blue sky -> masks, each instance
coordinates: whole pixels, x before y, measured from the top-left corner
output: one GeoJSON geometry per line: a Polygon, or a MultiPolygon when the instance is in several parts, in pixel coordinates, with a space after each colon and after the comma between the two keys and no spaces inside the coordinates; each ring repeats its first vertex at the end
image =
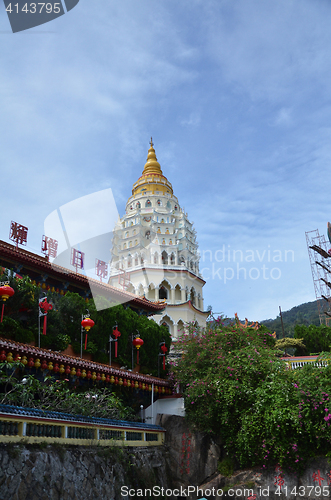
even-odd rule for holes
{"type": "Polygon", "coordinates": [[[207,283],[204,288],[205,306],[212,305],[215,312],[258,320],[275,317],[280,306],[285,310],[315,298],[304,232],[317,229],[324,235],[329,218],[329,173],[331,158],[331,3],[327,0],[129,0],[81,0],[73,10],[53,22],[13,35],[4,8],[0,4],[0,110],[0,157],[2,188],[1,239],[8,241],[10,220],[29,226],[28,250],[39,251],[46,217],[63,204],[104,189],[111,188],[119,213],[123,215],[126,201],[144,166],[151,135],[162,170],[173,185],[174,192],[195,225],[207,283]]]}

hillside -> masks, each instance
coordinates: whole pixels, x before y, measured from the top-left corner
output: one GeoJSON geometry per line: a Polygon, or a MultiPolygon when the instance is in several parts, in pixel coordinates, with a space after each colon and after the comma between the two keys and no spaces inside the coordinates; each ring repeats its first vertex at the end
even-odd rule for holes
{"type": "MultiPolygon", "coordinates": [[[[285,336],[289,337],[293,337],[294,332],[294,328],[296,324],[306,325],[307,326],[311,324],[320,325],[316,300],[312,302],[308,302],[292,308],[288,311],[282,311],[283,320],[285,333],[285,336]]],[[[278,338],[282,338],[282,333],[281,320],[279,314],[276,319],[269,319],[261,321],[261,324],[265,325],[271,330],[276,332],[278,338]]]]}

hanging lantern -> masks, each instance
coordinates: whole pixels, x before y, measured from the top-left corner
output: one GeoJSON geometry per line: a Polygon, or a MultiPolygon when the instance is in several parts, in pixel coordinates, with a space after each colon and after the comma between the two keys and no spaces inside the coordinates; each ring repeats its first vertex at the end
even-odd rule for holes
{"type": "Polygon", "coordinates": [[[70,366],[68,365],[67,364],[65,371],[66,375],[69,375],[71,370],[70,366]]]}
{"type": "Polygon", "coordinates": [[[104,382],[106,381],[106,377],[104,373],[102,373],[101,376],[101,381],[104,382]]]}
{"type": "Polygon", "coordinates": [[[148,388],[149,391],[152,391],[152,385],[149,385],[148,388]]]}
{"type": "Polygon", "coordinates": [[[57,363],[55,363],[54,368],[54,372],[57,373],[59,372],[59,364],[57,363]]]}
{"type": "Polygon", "coordinates": [[[119,381],[118,383],[121,387],[123,385],[123,381],[122,378],[119,378],[119,381]]]}
{"type": "Polygon", "coordinates": [[[34,366],[34,362],[33,358],[30,358],[28,363],[28,367],[31,368],[35,367],[34,366]]]}
{"type": "Polygon", "coordinates": [[[100,373],[97,373],[96,378],[97,381],[100,381],[101,379],[101,377],[100,373]]]}
{"type": "Polygon", "coordinates": [[[87,378],[90,379],[91,379],[92,375],[90,370],[88,370],[87,374],[87,378]]]}
{"type": "Polygon", "coordinates": [[[117,324],[113,330],[113,334],[115,338],[115,356],[117,359],[117,342],[118,338],[122,335],[121,334],[119,330],[118,331],[117,324]]]}
{"type": "MultiPolygon", "coordinates": [[[[113,384],[115,383],[115,379],[113,375],[110,377],[110,383],[113,384]]],[[[107,376],[108,378],[109,379],[109,375],[107,375],[106,380],[107,381],[107,376]]],[[[109,381],[108,379],[108,383],[109,381]]]]}
{"type": "Polygon", "coordinates": [[[8,353],[6,358],[7,362],[13,362],[14,360],[13,361],[13,357],[12,353],[8,353]]]}
{"type": "Polygon", "coordinates": [[[165,393],[165,388],[166,387],[162,386],[162,393],[165,393]]]}
{"type": "Polygon", "coordinates": [[[145,386],[146,387],[144,382],[143,384],[142,382],[142,389],[145,390],[145,386]]]}
{"type": "Polygon", "coordinates": [[[128,384],[126,379],[124,379],[123,384],[126,388],[128,384]]]}
{"type": "Polygon", "coordinates": [[[81,376],[83,379],[86,378],[87,374],[86,375],[86,370],[84,369],[83,368],[81,376]]]}
{"type": "Polygon", "coordinates": [[[115,377],[115,383],[116,385],[120,383],[119,382],[118,377],[115,377]]]}
{"type": "Polygon", "coordinates": [[[139,389],[142,389],[142,384],[140,381],[138,385],[139,389]]]}
{"type": "Polygon", "coordinates": [[[54,367],[53,368],[53,364],[51,361],[49,362],[47,367],[49,371],[53,371],[54,367]]]}
{"type": "Polygon", "coordinates": [[[96,374],[96,372],[92,372],[92,380],[95,381],[97,377],[96,374]]]}
{"type": "Polygon", "coordinates": [[[8,285],[4,285],[0,287],[0,297],[1,297],[3,302],[2,306],[1,319],[0,323],[1,322],[3,321],[3,317],[5,301],[9,298],[13,296],[15,292],[13,288],[12,288],[8,285]]]}
{"type": "Polygon", "coordinates": [[[64,370],[64,366],[65,365],[61,364],[59,369],[59,373],[62,374],[64,373],[65,369],[64,370]]]}
{"type": "Polygon", "coordinates": [[[4,350],[2,350],[1,353],[0,357],[0,361],[3,362],[6,360],[6,354],[4,350]]]}
{"type": "Polygon", "coordinates": [[[84,328],[86,332],[85,341],[85,349],[86,351],[87,343],[87,335],[89,331],[95,324],[93,320],[90,318],[88,317],[84,319],[81,322],[82,327],[84,328]]]}
{"type": "Polygon", "coordinates": [[[130,387],[132,387],[130,386],[134,384],[132,383],[131,382],[128,378],[127,382],[127,386],[130,387]]]}
{"type": "Polygon", "coordinates": [[[77,378],[81,377],[82,374],[80,368],[78,368],[76,374],[77,378]]]}
{"type": "Polygon", "coordinates": [[[46,360],[43,360],[41,365],[41,369],[44,370],[48,369],[47,368],[47,364],[46,360]]]}
{"type": "Polygon", "coordinates": [[[37,358],[34,364],[35,368],[36,368],[38,369],[41,365],[40,360],[41,359],[37,358]]]}
{"type": "Polygon", "coordinates": [[[164,342],[161,346],[161,350],[163,354],[163,370],[165,370],[165,355],[168,349],[167,348],[164,342]]]}
{"type": "Polygon", "coordinates": [[[137,364],[139,364],[139,351],[140,347],[144,344],[144,342],[138,335],[133,341],[134,348],[135,346],[137,350],[137,364]]]}
{"type": "Polygon", "coordinates": [[[48,303],[47,298],[45,299],[40,299],[39,302],[39,307],[41,311],[41,315],[45,316],[44,317],[43,328],[43,335],[46,335],[47,319],[47,315],[48,311],[52,310],[53,308],[52,304],[48,303]]]}
{"type": "Polygon", "coordinates": [[[26,366],[28,362],[27,359],[27,357],[25,356],[23,356],[21,362],[24,366],[26,366]]]}
{"type": "Polygon", "coordinates": [[[76,371],[75,367],[72,367],[70,373],[71,377],[74,377],[76,375],[76,371]]]}
{"type": "Polygon", "coordinates": [[[138,389],[138,381],[135,381],[134,387],[137,389],[138,389]]]}

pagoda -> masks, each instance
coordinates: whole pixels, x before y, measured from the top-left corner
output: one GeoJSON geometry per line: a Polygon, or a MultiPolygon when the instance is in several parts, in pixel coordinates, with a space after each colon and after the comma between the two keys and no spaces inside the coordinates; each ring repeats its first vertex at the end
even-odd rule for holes
{"type": "Polygon", "coordinates": [[[203,300],[203,287],[205,282],[199,271],[199,256],[196,232],[173,192],[172,185],[164,175],[157,159],[152,139],[142,174],[133,186],[132,195],[127,202],[125,215],[119,220],[114,229],[109,283],[113,286],[127,290],[155,302],[165,301],[168,307],[159,314],[152,317],[157,323],[167,326],[174,341],[184,332],[184,325],[189,322],[195,322],[201,326],[205,326],[208,312],[204,311],[203,300]]]}

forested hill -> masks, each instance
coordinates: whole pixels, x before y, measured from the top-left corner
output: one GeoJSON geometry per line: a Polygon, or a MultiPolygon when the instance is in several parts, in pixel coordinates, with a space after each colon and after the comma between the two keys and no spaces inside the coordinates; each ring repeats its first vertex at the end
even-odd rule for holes
{"type": "MultiPolygon", "coordinates": [[[[316,300],[312,302],[308,302],[292,308],[288,311],[282,311],[283,320],[285,333],[285,336],[289,337],[293,337],[294,332],[294,328],[296,324],[304,325],[308,325],[312,324],[316,325],[320,325],[316,300]]],[[[259,322],[266,326],[271,330],[276,332],[278,338],[282,338],[282,333],[281,320],[279,315],[276,319],[270,319],[259,322]]]]}

